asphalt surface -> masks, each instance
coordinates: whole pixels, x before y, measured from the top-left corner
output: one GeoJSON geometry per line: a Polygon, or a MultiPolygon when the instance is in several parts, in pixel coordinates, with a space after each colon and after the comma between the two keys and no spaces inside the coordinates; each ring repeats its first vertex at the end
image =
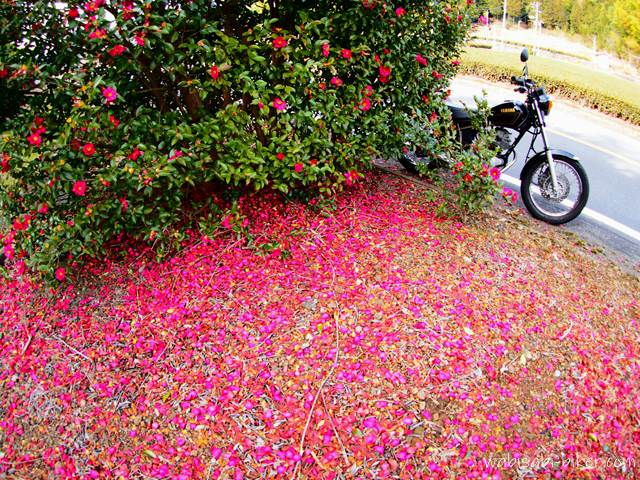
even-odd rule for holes
{"type": "MultiPolygon", "coordinates": [[[[566,228],[584,238],[587,242],[605,247],[637,264],[640,260],[640,129],[594,111],[554,98],[554,106],[547,120],[547,133],[551,148],[566,150],[578,156],[588,175],[590,186],[590,194],[587,207],[579,217],[559,228],[566,228]]],[[[513,99],[524,101],[525,95],[514,92],[508,85],[496,85],[468,77],[458,77],[452,82],[450,103],[474,105],[473,95],[481,95],[485,89],[490,105],[513,99]]],[[[518,178],[525,161],[531,137],[527,135],[521,142],[517,150],[518,161],[506,172],[504,179],[506,183],[518,178]]],[[[531,78],[535,80],[535,72],[530,72],[531,78]]]]}

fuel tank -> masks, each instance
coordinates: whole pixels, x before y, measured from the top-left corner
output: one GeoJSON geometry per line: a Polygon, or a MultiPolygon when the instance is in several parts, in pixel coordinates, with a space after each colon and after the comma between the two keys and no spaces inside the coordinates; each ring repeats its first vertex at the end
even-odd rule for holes
{"type": "Polygon", "coordinates": [[[518,129],[526,122],[527,116],[527,112],[525,104],[519,101],[506,101],[497,105],[496,105],[491,108],[490,122],[496,126],[514,129],[518,129]]]}

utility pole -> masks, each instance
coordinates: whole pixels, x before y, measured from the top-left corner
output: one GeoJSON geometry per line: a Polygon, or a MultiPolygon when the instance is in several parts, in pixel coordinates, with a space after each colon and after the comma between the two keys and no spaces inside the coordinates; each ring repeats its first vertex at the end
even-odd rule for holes
{"type": "MultiPolygon", "coordinates": [[[[541,30],[542,30],[541,26],[540,13],[540,3],[536,1],[532,3],[532,5],[535,10],[534,29],[535,34],[536,32],[536,39],[538,34],[541,34],[541,30]]],[[[534,47],[534,53],[537,53],[538,48],[536,44],[534,47]]]]}
{"type": "Polygon", "coordinates": [[[506,27],[506,23],[507,7],[507,0],[504,0],[503,5],[503,14],[502,25],[503,31],[506,27]]]}

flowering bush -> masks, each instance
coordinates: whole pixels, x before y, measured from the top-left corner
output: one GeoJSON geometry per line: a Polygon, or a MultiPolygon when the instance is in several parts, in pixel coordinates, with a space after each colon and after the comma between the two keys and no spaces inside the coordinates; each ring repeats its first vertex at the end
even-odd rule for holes
{"type": "Polygon", "coordinates": [[[478,110],[469,110],[473,130],[477,132],[470,148],[458,148],[455,154],[456,161],[453,165],[452,171],[455,179],[455,186],[453,190],[455,203],[458,207],[466,212],[474,213],[479,211],[492,202],[499,187],[500,170],[490,164],[496,153],[495,132],[488,120],[490,113],[490,108],[485,97],[474,97],[478,110]]]}
{"type": "MultiPolygon", "coordinates": [[[[64,263],[98,254],[109,240],[125,235],[161,245],[179,240],[186,207],[209,199],[213,187],[272,188],[287,193],[313,187],[325,195],[357,181],[374,155],[393,156],[400,153],[407,129],[440,121],[447,82],[454,70],[459,45],[467,31],[467,6],[425,0],[396,3],[373,0],[351,1],[257,1],[212,2],[208,0],[179,1],[91,0],[83,3],[16,0],[0,4],[0,95],[2,102],[0,208],[4,217],[2,240],[5,255],[52,274],[64,263]]],[[[420,127],[414,134],[426,142],[432,130],[420,127]]]]}

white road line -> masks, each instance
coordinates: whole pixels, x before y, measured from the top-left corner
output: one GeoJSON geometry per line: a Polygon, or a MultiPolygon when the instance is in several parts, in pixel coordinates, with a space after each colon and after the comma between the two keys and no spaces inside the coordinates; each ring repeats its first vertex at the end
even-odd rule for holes
{"type": "MultiPolygon", "coordinates": [[[[639,232],[604,215],[588,208],[584,208],[581,214],[618,232],[640,243],[640,232],[639,232]]],[[[520,180],[505,174],[502,174],[500,178],[507,183],[520,187],[520,180]]]]}
{"type": "Polygon", "coordinates": [[[552,133],[566,138],[578,143],[580,143],[592,149],[597,150],[610,156],[614,157],[623,161],[635,167],[640,166],[640,162],[636,161],[614,152],[584,140],[580,139],[568,134],[559,131],[553,128],[547,127],[546,130],[552,133]]]}

